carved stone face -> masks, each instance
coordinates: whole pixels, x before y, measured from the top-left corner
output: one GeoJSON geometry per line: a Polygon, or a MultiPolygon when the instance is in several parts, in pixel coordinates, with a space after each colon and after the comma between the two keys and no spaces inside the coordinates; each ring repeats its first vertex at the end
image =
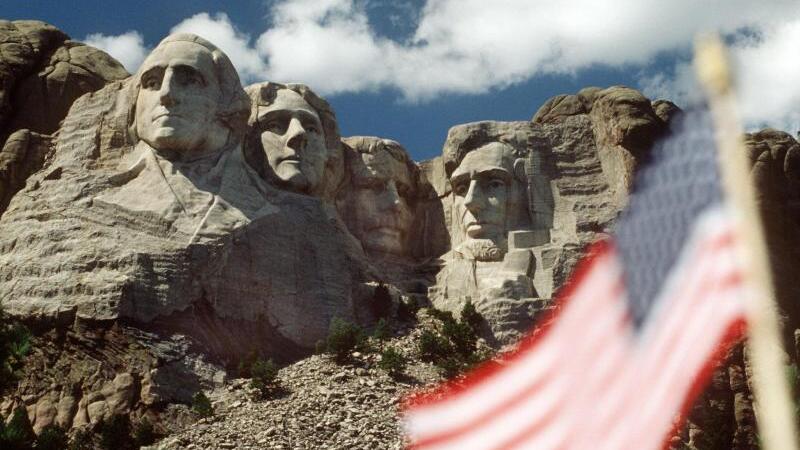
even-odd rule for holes
{"type": "Polygon", "coordinates": [[[195,154],[200,155],[217,150],[226,144],[229,131],[218,125],[216,117],[221,91],[215,72],[215,66],[211,52],[200,44],[183,41],[171,41],[158,46],[145,60],[140,70],[139,90],[136,101],[135,118],[137,136],[156,150],[173,150],[183,154],[195,154]]]}
{"type": "Polygon", "coordinates": [[[348,199],[353,216],[349,224],[352,232],[361,242],[366,251],[402,255],[406,253],[407,238],[412,224],[412,214],[407,200],[412,191],[412,178],[406,163],[396,160],[387,150],[379,150],[374,153],[359,153],[360,159],[351,165],[353,188],[348,199]]]}
{"type": "Polygon", "coordinates": [[[509,217],[517,213],[514,209],[519,207],[519,193],[516,184],[515,165],[521,163],[521,160],[515,160],[512,147],[499,143],[491,143],[467,153],[459,165],[449,177],[454,196],[455,219],[466,243],[473,241],[488,241],[489,244],[498,245],[505,241],[508,230],[509,217]]]}
{"type": "Polygon", "coordinates": [[[268,162],[280,182],[284,183],[289,189],[299,192],[308,192],[314,190],[322,180],[329,153],[326,147],[323,128],[318,114],[299,94],[289,89],[281,89],[277,91],[275,101],[268,106],[258,108],[257,126],[262,130],[261,141],[268,162]]]}

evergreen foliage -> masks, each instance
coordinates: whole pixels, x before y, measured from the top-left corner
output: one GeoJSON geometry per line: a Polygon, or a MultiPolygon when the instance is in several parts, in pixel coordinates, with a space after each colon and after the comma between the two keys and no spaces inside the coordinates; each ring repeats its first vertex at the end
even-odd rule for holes
{"type": "Polygon", "coordinates": [[[32,448],[36,438],[25,407],[20,404],[13,412],[10,420],[6,424],[0,419],[0,448],[7,450],[28,450],[32,448]]]}
{"type": "Polygon", "coordinates": [[[395,377],[403,373],[407,363],[407,359],[398,351],[392,347],[388,347],[381,352],[381,359],[378,363],[379,367],[387,372],[391,376],[395,377]]]}
{"type": "Polygon", "coordinates": [[[202,391],[198,391],[193,397],[192,402],[192,411],[201,417],[208,417],[213,416],[214,412],[213,407],[210,400],[202,391]]]}
{"type": "Polygon", "coordinates": [[[59,426],[52,424],[43,428],[36,439],[35,450],[67,450],[69,441],[67,433],[59,426]]]}
{"type": "Polygon", "coordinates": [[[110,420],[102,422],[99,426],[100,448],[107,450],[134,450],[135,444],[131,434],[131,425],[129,417],[123,414],[114,415],[110,420]]]}
{"type": "Polygon", "coordinates": [[[272,359],[265,360],[258,358],[250,368],[251,378],[250,386],[258,390],[259,393],[262,398],[266,397],[277,388],[277,384],[276,380],[279,368],[273,361],[272,359]]]}
{"type": "Polygon", "coordinates": [[[338,318],[333,318],[325,345],[326,352],[333,355],[335,359],[338,363],[344,363],[348,361],[352,352],[360,345],[364,345],[365,337],[361,328],[356,325],[338,318]]]}
{"type": "Polygon", "coordinates": [[[484,360],[489,356],[478,350],[478,330],[484,319],[476,310],[470,301],[467,301],[460,315],[460,320],[456,320],[451,312],[438,310],[432,308],[428,310],[429,315],[436,320],[434,327],[423,330],[417,343],[417,348],[420,359],[424,361],[434,363],[444,376],[450,379],[484,360]]]}
{"type": "Polygon", "coordinates": [[[31,342],[32,336],[29,330],[22,324],[13,322],[3,311],[0,304],[0,391],[9,386],[15,379],[15,372],[22,367],[25,357],[29,352],[31,348],[31,342]]]}

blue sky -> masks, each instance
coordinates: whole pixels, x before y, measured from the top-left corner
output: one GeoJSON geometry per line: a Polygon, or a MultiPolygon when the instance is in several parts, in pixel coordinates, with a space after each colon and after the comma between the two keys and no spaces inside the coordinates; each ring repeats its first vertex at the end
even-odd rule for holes
{"type": "Polygon", "coordinates": [[[728,37],[740,75],[742,113],[750,127],[771,126],[795,133],[800,127],[800,64],[796,49],[800,38],[800,10],[796,1],[694,0],[561,0],[498,0],[491,2],[472,0],[413,0],[407,1],[347,0],[297,0],[214,2],[205,0],[160,2],[3,0],[0,17],[7,19],[37,19],[52,23],[75,38],[105,49],[133,71],[150,48],[172,31],[191,31],[204,36],[228,52],[245,84],[256,81],[305,82],[333,104],[343,135],[374,135],[398,140],[418,161],[438,155],[450,126],[477,120],[528,120],[545,100],[557,94],[576,92],[583,87],[622,84],[642,89],[650,98],[667,98],[684,105],[697,95],[689,61],[692,38],[700,31],[720,31],[728,37]]]}

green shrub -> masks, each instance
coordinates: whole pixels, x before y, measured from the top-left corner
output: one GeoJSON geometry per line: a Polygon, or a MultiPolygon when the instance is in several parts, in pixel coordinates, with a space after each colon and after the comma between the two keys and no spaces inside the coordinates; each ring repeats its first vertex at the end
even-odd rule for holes
{"type": "Polygon", "coordinates": [[[83,428],[75,432],[73,435],[69,445],[69,450],[92,450],[95,448],[93,442],[93,437],[91,431],[87,429],[83,428]]]}
{"type": "Polygon", "coordinates": [[[428,314],[435,319],[436,319],[443,323],[455,322],[453,314],[449,311],[445,311],[434,308],[428,308],[428,314]]]}
{"type": "Polygon", "coordinates": [[[407,359],[402,354],[392,347],[387,347],[381,354],[381,359],[378,364],[378,366],[392,376],[397,376],[403,372],[407,363],[407,359]]]}
{"type": "Polygon", "coordinates": [[[213,407],[210,400],[202,391],[198,391],[193,397],[192,402],[192,411],[196,414],[201,417],[209,417],[214,415],[213,407]]]}
{"type": "Polygon", "coordinates": [[[484,318],[476,309],[470,298],[468,298],[462,309],[461,314],[461,322],[467,324],[473,331],[476,335],[479,334],[481,328],[484,322],[484,318]]]}
{"type": "Polygon", "coordinates": [[[391,330],[389,325],[385,318],[381,318],[377,323],[374,328],[372,334],[373,338],[379,341],[383,341],[388,340],[391,336],[391,330]]]}
{"type": "Polygon", "coordinates": [[[421,334],[417,345],[420,359],[427,362],[435,362],[446,357],[453,352],[453,348],[447,340],[434,331],[425,329],[421,334]]]}
{"type": "Polygon", "coordinates": [[[143,418],[135,427],[133,433],[133,439],[136,447],[148,446],[156,442],[159,436],[151,422],[147,418],[143,418]]]}
{"type": "Polygon", "coordinates": [[[453,356],[449,356],[441,359],[436,362],[436,366],[439,370],[443,377],[448,378],[452,378],[458,375],[464,371],[466,367],[463,361],[457,357],[453,356]]]}
{"type": "Polygon", "coordinates": [[[124,414],[119,414],[114,416],[108,421],[101,422],[99,426],[100,444],[101,448],[107,450],[132,450],[136,447],[131,434],[131,425],[129,417],[124,414]]]}
{"type": "Polygon", "coordinates": [[[25,356],[29,353],[31,346],[32,336],[30,332],[24,325],[17,323],[12,323],[11,319],[0,308],[0,391],[8,386],[15,378],[14,374],[23,365],[25,356]]]}
{"type": "Polygon", "coordinates": [[[471,302],[467,301],[462,311],[460,320],[455,320],[452,313],[431,308],[428,314],[437,321],[433,328],[425,329],[421,334],[417,345],[420,358],[424,361],[433,363],[439,369],[443,376],[450,378],[464,372],[476,364],[488,358],[491,354],[477,350],[478,330],[484,319],[475,309],[471,302]]]}
{"type": "Polygon", "coordinates": [[[365,340],[361,328],[356,325],[338,318],[333,318],[330,326],[330,330],[326,342],[326,352],[334,355],[336,361],[340,363],[344,363],[350,358],[350,354],[365,340]]]}
{"type": "Polygon", "coordinates": [[[251,378],[250,370],[254,363],[260,358],[260,354],[256,351],[252,349],[239,363],[237,369],[237,373],[240,378],[251,378]]]}
{"type": "Polygon", "coordinates": [[[36,439],[35,450],[67,450],[69,440],[67,433],[59,426],[52,424],[43,428],[36,439]]]}
{"type": "Polygon", "coordinates": [[[3,420],[0,420],[0,448],[7,450],[26,450],[32,448],[36,438],[25,407],[20,405],[13,411],[11,419],[7,424],[3,424],[3,420]]]}
{"type": "Polygon", "coordinates": [[[250,370],[252,378],[250,386],[258,390],[261,397],[266,397],[277,387],[276,380],[278,373],[278,366],[270,359],[266,361],[260,358],[255,361],[250,370]]]}
{"type": "Polygon", "coordinates": [[[475,352],[477,344],[477,337],[474,331],[467,323],[451,321],[443,323],[442,334],[444,338],[449,340],[452,345],[454,350],[464,357],[468,357],[475,352]]]}

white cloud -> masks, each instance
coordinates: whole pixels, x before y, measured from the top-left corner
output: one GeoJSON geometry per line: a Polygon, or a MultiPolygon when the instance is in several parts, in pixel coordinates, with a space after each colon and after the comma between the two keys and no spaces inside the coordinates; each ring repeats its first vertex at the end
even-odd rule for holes
{"type": "Polygon", "coordinates": [[[266,79],[266,63],[250,44],[251,38],[248,34],[241,32],[235,28],[226,14],[219,13],[212,16],[207,13],[199,13],[183,21],[171,29],[170,33],[192,33],[200,36],[213,43],[227,54],[238,71],[243,83],[247,83],[266,79]]]}
{"type": "MultiPolygon", "coordinates": [[[[795,0],[703,0],[562,0],[428,0],[421,11],[408,22],[417,25],[410,38],[394,41],[377,32],[367,17],[368,0],[279,0],[270,3],[270,23],[258,37],[237,30],[225,13],[194,15],[175,26],[171,32],[194,32],[213,42],[229,55],[245,83],[264,80],[306,83],[323,95],[394,88],[408,101],[426,101],[448,93],[474,94],[502,88],[543,74],[571,74],[600,64],[640,71],[666,52],[688,51],[697,32],[715,31],[731,36],[751,36],[736,43],[735,52],[739,62],[745,116],[752,122],[756,117],[771,121],[790,120],[800,97],[800,79],[795,48],[800,39],[800,11],[795,0]]],[[[684,102],[694,95],[692,68],[684,61],[668,71],[642,77],[641,86],[648,94],[684,102]]],[[[137,49],[141,49],[141,37],[136,32],[114,37],[93,35],[97,44],[122,60],[131,71],[142,56],[128,59],[126,51],[111,50],[110,42],[120,41],[123,36],[139,37],[137,49]]]]}
{"type": "Polygon", "coordinates": [[[273,6],[273,26],[258,38],[258,50],[268,61],[267,76],[279,80],[303,80],[325,94],[388,87],[397,88],[409,100],[426,100],[443,93],[479,93],[518,82],[539,74],[570,73],[598,64],[617,66],[648,63],[660,52],[688,46],[699,30],[730,32],[746,27],[758,29],[798,14],[795,1],[708,0],[700,3],[692,0],[577,0],[557,2],[550,0],[429,0],[422,11],[416,31],[408,42],[395,42],[377,36],[368,23],[363,3],[352,0],[285,0],[273,6]]]}
{"type": "Polygon", "coordinates": [[[794,21],[765,31],[759,39],[733,48],[733,56],[737,63],[740,103],[744,120],[753,127],[770,126],[794,133],[800,130],[800,59],[797,55],[800,42],[800,18],[794,21]]]}
{"type": "Polygon", "coordinates": [[[98,33],[88,35],[84,38],[84,42],[89,45],[95,47],[104,51],[116,59],[131,73],[135,72],[149,51],[144,45],[143,35],[136,31],[129,31],[120,35],[105,35],[98,33]]]}
{"type": "MultiPolygon", "coordinates": [[[[754,35],[734,42],[729,48],[737,79],[738,104],[747,127],[753,129],[768,126],[795,133],[800,129],[800,59],[796,57],[798,43],[800,39],[800,16],[793,20],[766,27],[754,35]]],[[[702,94],[694,79],[694,69],[689,62],[681,61],[668,73],[657,73],[642,77],[641,86],[646,95],[656,98],[667,98],[685,106],[702,94]]]]}

